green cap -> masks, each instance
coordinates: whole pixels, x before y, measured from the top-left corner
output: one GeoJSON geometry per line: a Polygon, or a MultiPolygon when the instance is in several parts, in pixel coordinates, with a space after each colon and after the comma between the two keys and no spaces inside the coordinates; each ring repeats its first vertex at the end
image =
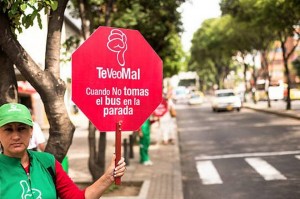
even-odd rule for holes
{"type": "Polygon", "coordinates": [[[30,126],[33,126],[32,118],[30,112],[27,107],[21,104],[15,103],[7,103],[9,104],[5,104],[0,107],[0,127],[1,127],[6,124],[13,122],[17,122],[26,124],[30,126]]]}

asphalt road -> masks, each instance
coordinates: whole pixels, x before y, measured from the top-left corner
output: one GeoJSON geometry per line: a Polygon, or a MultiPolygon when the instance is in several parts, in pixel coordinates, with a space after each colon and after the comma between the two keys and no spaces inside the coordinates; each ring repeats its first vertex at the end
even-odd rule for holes
{"type": "Polygon", "coordinates": [[[298,120],[280,117],[275,115],[258,112],[247,109],[242,109],[241,112],[225,112],[213,113],[209,104],[207,103],[200,106],[177,105],[178,117],[177,116],[183,183],[184,199],[227,199],[295,199],[300,198],[300,148],[299,144],[300,138],[300,125],[298,120]]]}

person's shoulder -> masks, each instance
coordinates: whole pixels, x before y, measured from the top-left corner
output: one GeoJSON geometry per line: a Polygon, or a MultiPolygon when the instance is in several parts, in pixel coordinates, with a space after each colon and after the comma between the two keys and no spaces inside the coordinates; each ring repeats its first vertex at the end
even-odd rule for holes
{"type": "Polygon", "coordinates": [[[33,156],[39,158],[48,158],[52,159],[55,158],[53,154],[46,152],[37,151],[29,150],[30,152],[29,153],[33,156]]]}
{"type": "Polygon", "coordinates": [[[35,151],[28,150],[31,156],[43,165],[45,168],[52,167],[54,171],[55,165],[55,160],[56,160],[53,154],[47,152],[43,152],[35,151]]]}

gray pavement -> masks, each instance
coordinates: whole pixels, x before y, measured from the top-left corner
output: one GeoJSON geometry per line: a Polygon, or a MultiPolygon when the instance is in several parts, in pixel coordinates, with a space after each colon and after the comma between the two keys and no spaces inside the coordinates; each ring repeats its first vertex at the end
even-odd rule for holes
{"type": "MultiPolygon", "coordinates": [[[[139,145],[134,145],[134,158],[130,159],[125,176],[124,175],[121,182],[143,182],[142,186],[138,195],[134,196],[102,197],[103,198],[128,199],[183,199],[182,181],[178,140],[177,136],[174,145],[160,145],[160,135],[158,130],[158,126],[153,125],[151,137],[154,144],[151,145],[149,151],[151,158],[155,165],[151,166],[146,166],[139,164],[139,145]]],[[[88,170],[88,156],[87,133],[88,119],[81,113],[75,115],[71,115],[71,119],[76,127],[73,142],[68,152],[69,164],[69,176],[76,182],[91,182],[91,177],[88,170]]],[[[280,116],[289,117],[296,119],[300,119],[300,101],[292,101],[292,110],[285,110],[286,102],[282,101],[272,101],[271,108],[267,108],[267,102],[259,102],[255,104],[251,102],[244,103],[244,108],[252,109],[258,111],[262,111],[268,113],[276,114],[280,116]]],[[[107,139],[106,160],[109,161],[114,151],[114,132],[107,132],[107,139]]],[[[129,135],[133,132],[122,132],[122,139],[127,138],[129,141],[129,135]]]]}

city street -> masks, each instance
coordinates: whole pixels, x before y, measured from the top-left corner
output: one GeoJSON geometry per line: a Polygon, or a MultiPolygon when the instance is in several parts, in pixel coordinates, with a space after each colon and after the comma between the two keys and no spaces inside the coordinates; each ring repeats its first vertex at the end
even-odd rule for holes
{"type": "Polygon", "coordinates": [[[1,97],[0,138],[0,166],[0,198],[53,197],[67,199],[75,197],[113,199],[300,199],[300,1],[274,0],[212,0],[208,1],[192,0],[170,1],[65,1],[1,1],[0,20],[0,61],[1,65],[0,80],[1,97]],[[28,175],[15,175],[21,166],[28,175]],[[74,184],[85,191],[80,194],[74,189],[74,184]],[[73,184],[59,166],[55,159],[60,162],[73,184]],[[41,136],[35,136],[37,131],[44,133],[45,139],[41,136]],[[31,148],[43,153],[30,153],[31,148]],[[3,170],[6,165],[13,167],[3,170]]]}
{"type": "MultiPolygon", "coordinates": [[[[182,173],[184,198],[219,199],[251,199],[255,198],[260,199],[276,199],[298,198],[300,194],[300,172],[299,168],[300,164],[300,148],[299,146],[300,130],[299,120],[261,112],[259,112],[244,108],[239,112],[220,112],[216,113],[212,112],[210,104],[207,102],[199,106],[190,106],[183,104],[177,105],[178,116],[177,120],[178,126],[179,142],[182,173]]],[[[285,104],[280,102],[274,102],[275,107],[279,104],[285,104]]]]}

